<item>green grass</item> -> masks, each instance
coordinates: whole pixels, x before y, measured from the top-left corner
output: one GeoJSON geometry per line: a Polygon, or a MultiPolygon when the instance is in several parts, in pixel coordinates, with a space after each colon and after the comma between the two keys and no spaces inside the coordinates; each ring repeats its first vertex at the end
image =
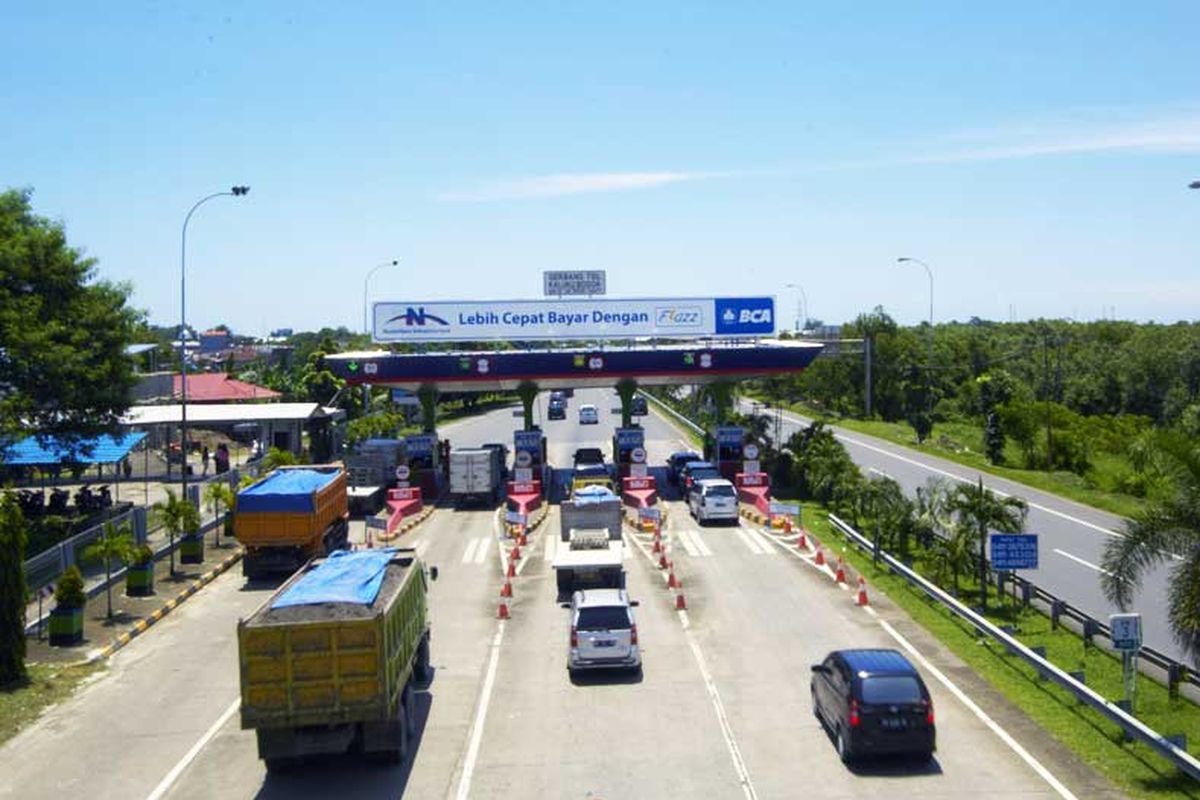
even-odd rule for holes
{"type": "MultiPolygon", "coordinates": [[[[983,453],[982,431],[976,425],[953,421],[938,423],[926,443],[918,444],[912,428],[907,423],[859,420],[848,418],[832,418],[816,409],[798,403],[788,406],[791,410],[845,429],[869,435],[945,459],[1128,518],[1145,504],[1140,498],[1096,488],[1081,476],[1065,471],[1048,472],[992,465],[983,453]]],[[[1109,454],[1097,454],[1093,459],[1093,473],[1110,474],[1122,463],[1120,457],[1109,454]]],[[[1010,464],[1021,463],[1022,457],[1018,447],[1009,441],[1005,451],[1005,461],[1010,464]]]]}
{"type": "MultiPolygon", "coordinates": [[[[1200,798],[1200,785],[1181,773],[1144,744],[1124,742],[1121,729],[1050,681],[1039,680],[1036,671],[989,639],[977,640],[973,627],[954,616],[899,576],[874,568],[869,554],[861,553],[830,525],[823,510],[805,507],[805,524],[827,547],[834,546],[872,585],[872,591],[881,591],[945,645],[1004,696],[1098,772],[1131,796],[1149,798],[1200,798]]],[[[992,590],[988,618],[998,625],[1014,625],[1017,638],[1028,646],[1045,646],[1048,660],[1066,671],[1085,671],[1087,684],[1112,700],[1123,696],[1122,667],[1118,659],[1095,647],[1085,647],[1082,638],[1063,627],[1052,631],[1049,618],[1034,609],[1022,609],[1009,597],[1001,607],[992,590]]],[[[1192,755],[1200,754],[1200,708],[1188,700],[1169,698],[1166,687],[1139,674],[1135,714],[1146,724],[1164,734],[1186,733],[1192,755]]],[[[966,603],[975,604],[978,587],[963,581],[959,590],[966,603]]]]}
{"type": "Polygon", "coordinates": [[[14,736],[37,718],[45,709],[66,699],[73,693],[80,683],[100,669],[99,665],[28,664],[29,677],[25,682],[0,688],[0,745],[14,736]]]}

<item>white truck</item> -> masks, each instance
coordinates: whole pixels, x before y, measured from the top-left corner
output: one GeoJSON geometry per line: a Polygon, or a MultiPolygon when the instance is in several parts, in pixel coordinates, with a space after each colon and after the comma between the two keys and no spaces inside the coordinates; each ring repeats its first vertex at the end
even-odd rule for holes
{"type": "Polygon", "coordinates": [[[596,486],[589,486],[574,493],[572,498],[560,504],[561,541],[569,542],[571,530],[591,530],[602,529],[607,531],[609,538],[620,540],[622,533],[623,507],[620,498],[609,490],[596,486]]]}
{"type": "Polygon", "coordinates": [[[623,568],[623,546],[619,535],[614,539],[606,529],[572,529],[566,544],[559,543],[552,561],[559,597],[569,596],[577,589],[590,587],[623,589],[625,585],[625,574],[623,568]]]}
{"type": "Polygon", "coordinates": [[[502,488],[503,469],[501,452],[494,448],[481,448],[467,449],[451,450],[449,461],[449,473],[450,497],[457,506],[471,502],[494,505],[498,501],[502,488]]]}

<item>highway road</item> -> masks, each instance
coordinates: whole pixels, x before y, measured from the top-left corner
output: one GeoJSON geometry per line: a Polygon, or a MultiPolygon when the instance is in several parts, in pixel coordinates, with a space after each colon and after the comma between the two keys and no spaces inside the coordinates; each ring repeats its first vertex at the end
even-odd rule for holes
{"type": "MultiPolygon", "coordinates": [[[[265,589],[247,586],[235,570],[220,578],[114,657],[110,672],[0,749],[0,797],[60,798],[64,789],[84,790],[91,798],[383,798],[670,797],[700,795],[713,798],[876,797],[1114,797],[1120,795],[979,682],[973,673],[882,598],[868,611],[774,535],[747,525],[699,528],[680,502],[668,501],[667,534],[688,607],[681,613],[644,548],[647,537],[628,533],[628,586],[636,600],[644,664],[643,675],[595,675],[571,681],[565,667],[568,613],[558,606],[550,561],[558,528],[555,508],[526,548],[507,622],[495,618],[503,565],[496,514],[442,508],[403,538],[441,571],[430,592],[435,678],[421,694],[416,756],[397,768],[352,757],[314,761],[282,776],[268,776],[256,754],[253,734],[238,728],[235,622],[266,598],[265,589]],[[808,667],[836,647],[911,647],[933,694],[939,729],[939,753],[930,764],[890,763],[845,767],[810,709],[808,667]]],[[[614,416],[602,413],[602,425],[579,427],[574,412],[581,402],[596,402],[604,411],[617,403],[611,392],[581,391],[572,399],[567,420],[546,424],[551,462],[566,465],[577,445],[608,445],[614,416]]],[[[506,409],[444,429],[457,446],[510,440],[516,421],[506,409]]],[[[652,464],[681,446],[679,433],[655,416],[644,420],[652,464]]]]}
{"type": "MultiPolygon", "coordinates": [[[[856,464],[867,474],[883,474],[896,480],[910,497],[931,479],[972,483],[982,478],[985,486],[999,494],[1021,497],[1029,504],[1026,532],[1039,534],[1039,569],[1021,570],[1018,574],[1107,624],[1109,614],[1121,611],[1107,600],[1100,587],[1102,551],[1109,540],[1122,535],[1124,518],[1089,506],[866,435],[830,426],[856,464]]],[[[1186,661],[1186,655],[1173,639],[1167,624],[1166,588],[1170,567],[1164,565],[1148,573],[1131,609],[1142,614],[1144,643],[1177,660],[1186,661]]],[[[782,416],[781,437],[785,442],[793,433],[812,421],[786,411],[782,416]]],[[[740,401],[741,411],[750,412],[755,404],[745,399],[740,401]]],[[[775,410],[766,412],[774,418],[775,410]]]]}

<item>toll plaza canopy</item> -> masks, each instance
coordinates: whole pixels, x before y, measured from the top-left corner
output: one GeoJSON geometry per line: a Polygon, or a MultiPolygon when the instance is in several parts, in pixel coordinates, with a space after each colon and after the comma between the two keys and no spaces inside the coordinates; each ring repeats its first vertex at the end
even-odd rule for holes
{"type": "Polygon", "coordinates": [[[623,378],[634,378],[640,385],[697,384],[801,372],[820,354],[823,344],[803,341],[770,339],[764,340],[697,341],[666,344],[611,344],[606,347],[566,347],[559,349],[392,353],[385,351],[348,352],[325,357],[332,373],[352,384],[369,384],[415,390],[431,384],[443,391],[512,391],[525,381],[582,388],[612,386],[623,378]]]}
{"type": "Polygon", "coordinates": [[[115,437],[108,435],[86,438],[67,444],[53,437],[41,443],[36,437],[29,437],[6,446],[0,445],[0,464],[7,466],[35,466],[77,464],[107,464],[120,462],[147,434],[138,432],[125,434],[115,437]]]}

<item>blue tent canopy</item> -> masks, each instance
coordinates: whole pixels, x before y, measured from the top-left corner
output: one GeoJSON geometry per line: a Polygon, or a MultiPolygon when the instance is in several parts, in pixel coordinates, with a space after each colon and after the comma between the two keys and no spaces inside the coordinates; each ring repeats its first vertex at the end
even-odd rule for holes
{"type": "Polygon", "coordinates": [[[32,436],[7,446],[0,445],[0,464],[7,466],[57,465],[73,463],[90,464],[106,464],[120,462],[145,437],[146,433],[136,432],[114,437],[110,435],[84,438],[70,446],[64,445],[54,438],[50,438],[43,444],[32,436]]]}

